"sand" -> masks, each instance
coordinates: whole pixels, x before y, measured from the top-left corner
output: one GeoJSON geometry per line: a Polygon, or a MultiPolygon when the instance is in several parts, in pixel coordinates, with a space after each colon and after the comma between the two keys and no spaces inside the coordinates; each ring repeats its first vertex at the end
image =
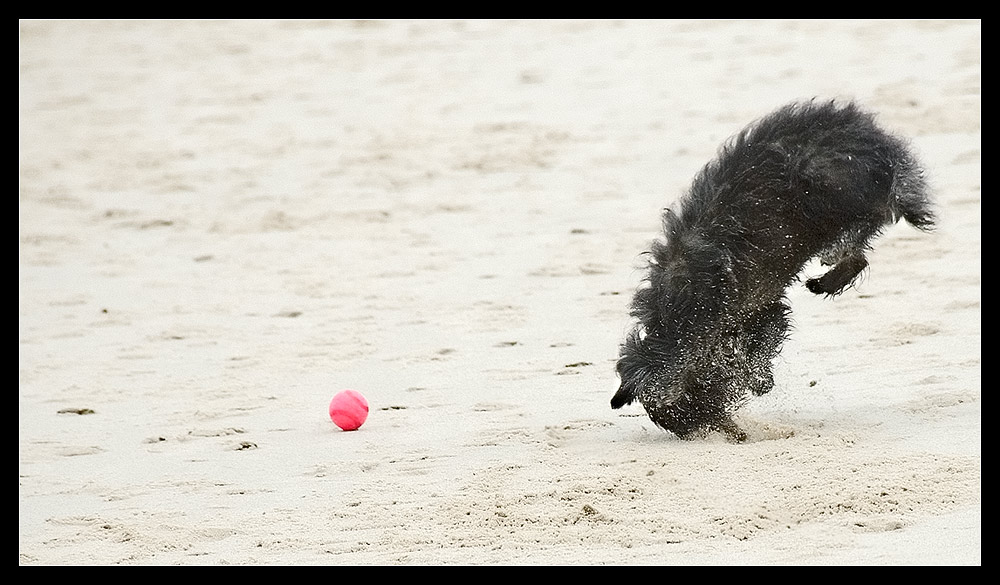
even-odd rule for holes
{"type": "Polygon", "coordinates": [[[521,564],[534,565],[981,564],[981,20],[951,22],[901,21],[356,21],[21,21],[19,25],[19,565],[264,565],[521,564]],[[856,99],[912,144],[927,168],[941,220],[934,234],[896,224],[876,243],[864,280],[837,299],[814,298],[800,284],[789,291],[796,326],[776,365],[776,388],[739,413],[751,440],[738,446],[715,436],[683,442],[653,426],[637,404],[612,412],[617,347],[630,324],[626,310],[662,208],[676,200],[726,137],[785,102],[812,97],[856,99]],[[372,411],[359,431],[342,432],[326,416],[330,398],[344,387],[364,393],[372,411]]]}

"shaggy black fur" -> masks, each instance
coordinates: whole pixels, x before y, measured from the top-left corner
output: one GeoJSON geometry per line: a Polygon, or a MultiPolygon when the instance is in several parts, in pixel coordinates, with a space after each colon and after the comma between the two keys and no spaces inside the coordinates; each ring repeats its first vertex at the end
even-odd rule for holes
{"type": "Polygon", "coordinates": [[[871,240],[901,218],[921,230],[932,230],[934,219],[921,170],[905,143],[877,128],[872,116],[852,103],[814,102],[790,104],[754,123],[723,145],[717,158],[699,172],[676,213],[668,209],[663,213],[664,240],[654,242],[649,253],[648,277],[633,299],[630,313],[638,322],[621,346],[617,369],[622,384],[610,402],[613,409],[638,400],[655,424],[685,439],[717,429],[736,442],[746,438],[731,416],[752,395],[767,393],[773,387],[772,360],[778,355],[789,328],[789,310],[784,293],[810,259],[817,257],[832,268],[820,277],[806,280],[806,287],[815,294],[838,295],[868,266],[865,254],[871,240]]]}

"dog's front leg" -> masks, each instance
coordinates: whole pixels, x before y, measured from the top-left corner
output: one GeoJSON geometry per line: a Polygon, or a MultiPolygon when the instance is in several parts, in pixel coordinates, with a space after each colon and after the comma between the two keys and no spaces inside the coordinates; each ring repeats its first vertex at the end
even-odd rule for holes
{"type": "Polygon", "coordinates": [[[743,443],[748,439],[747,435],[731,418],[727,418],[713,425],[713,428],[723,434],[730,443],[743,443]]]}
{"type": "Polygon", "coordinates": [[[772,372],[772,361],[779,355],[789,327],[788,315],[791,309],[780,300],[767,305],[745,324],[746,338],[745,337],[746,354],[747,380],[754,395],[761,395],[771,390],[774,384],[772,372]]]}
{"type": "Polygon", "coordinates": [[[861,253],[854,253],[841,258],[836,265],[821,277],[808,279],[805,284],[809,291],[815,294],[839,295],[868,265],[867,258],[861,253]]]}

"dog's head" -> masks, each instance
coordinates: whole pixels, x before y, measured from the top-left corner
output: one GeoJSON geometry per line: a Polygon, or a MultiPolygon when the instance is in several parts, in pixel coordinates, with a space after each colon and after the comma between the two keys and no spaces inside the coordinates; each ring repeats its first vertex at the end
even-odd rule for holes
{"type": "Polygon", "coordinates": [[[685,394],[685,380],[697,376],[705,355],[710,354],[720,331],[720,321],[736,290],[731,258],[724,248],[711,244],[694,233],[673,229],[666,242],[655,242],[650,253],[648,275],[643,285],[637,290],[631,306],[631,314],[638,322],[622,344],[616,369],[622,383],[611,401],[612,408],[620,408],[643,395],[663,404],[670,404],[685,394]]]}
{"type": "Polygon", "coordinates": [[[628,336],[620,349],[620,353],[616,368],[620,381],[620,387],[611,400],[611,407],[616,409],[631,403],[645,390],[656,388],[668,393],[672,390],[680,393],[679,378],[680,364],[673,344],[662,339],[652,338],[644,334],[640,326],[635,328],[628,336]]]}

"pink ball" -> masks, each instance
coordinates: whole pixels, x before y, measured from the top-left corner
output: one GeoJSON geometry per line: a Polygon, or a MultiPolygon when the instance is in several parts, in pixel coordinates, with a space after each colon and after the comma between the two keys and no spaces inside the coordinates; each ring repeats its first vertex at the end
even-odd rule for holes
{"type": "Polygon", "coordinates": [[[368,415],[369,409],[368,403],[364,396],[355,390],[343,390],[335,395],[329,404],[329,415],[332,421],[344,431],[356,430],[364,423],[368,415]]]}

